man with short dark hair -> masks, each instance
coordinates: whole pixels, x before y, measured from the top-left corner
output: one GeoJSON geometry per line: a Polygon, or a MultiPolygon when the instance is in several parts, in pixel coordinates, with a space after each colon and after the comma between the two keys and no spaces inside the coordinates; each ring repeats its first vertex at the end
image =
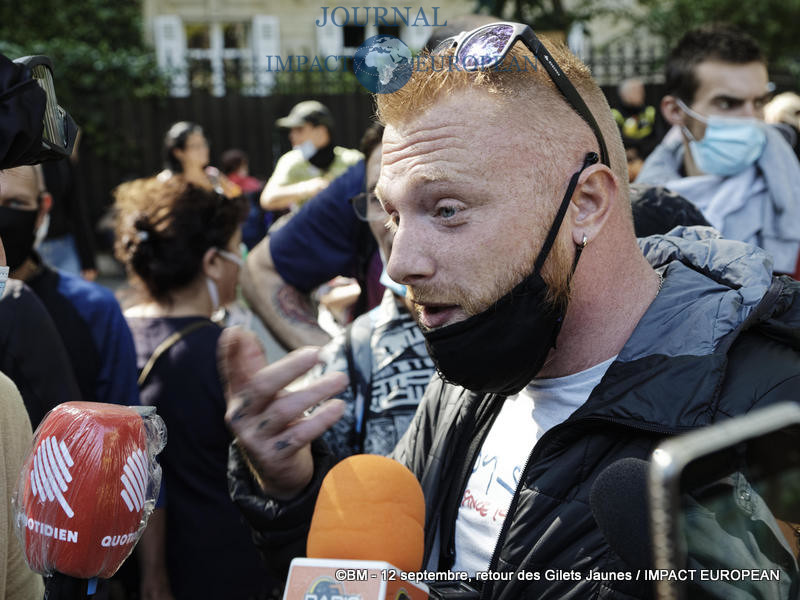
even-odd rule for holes
{"type": "Polygon", "coordinates": [[[773,255],[776,272],[797,274],[800,245],[800,208],[796,196],[800,183],[800,166],[789,145],[777,130],[764,124],[764,107],[771,95],[765,58],[755,40],[738,29],[723,25],[701,27],[687,33],[670,53],[666,67],[666,93],[661,103],[662,115],[674,127],[645,162],[637,178],[637,183],[666,186],[694,203],[710,223],[726,237],[758,245],[773,255]]]}
{"type": "MultiPolygon", "coordinates": [[[[612,547],[593,517],[588,497],[601,471],[629,458],[646,459],[663,437],[696,428],[794,396],[800,365],[797,344],[776,342],[765,328],[798,322],[800,283],[772,276],[770,260],[761,249],[718,238],[710,228],[686,229],[683,237],[654,236],[637,243],[630,208],[624,147],[608,104],[584,65],[559,45],[542,46],[527,26],[497,22],[451,40],[436,58],[483,65],[479,72],[457,69],[416,70],[404,88],[377,98],[379,116],[386,126],[377,192],[394,236],[386,273],[407,288],[437,371],[408,430],[392,454],[420,480],[425,500],[424,569],[469,573],[485,599],[556,598],[648,598],[653,585],[634,576],[624,548],[612,547]],[[537,70],[517,69],[534,52],[537,70]]],[[[230,330],[219,340],[228,384],[228,421],[237,438],[231,472],[233,496],[257,531],[256,539],[275,562],[301,553],[319,485],[332,460],[318,437],[342,415],[342,403],[328,398],[344,388],[346,378],[332,375],[303,390],[284,388],[317,360],[317,353],[305,348],[270,366],[247,336],[230,330]]],[[[623,491],[599,501],[614,509],[645,511],[644,500],[623,491]]],[[[631,532],[631,553],[646,545],[646,531],[631,532]]]]}
{"type": "Polygon", "coordinates": [[[334,118],[327,107],[318,101],[309,100],[296,104],[287,116],[275,121],[278,127],[289,130],[289,138],[293,149],[280,157],[261,195],[261,207],[266,210],[278,210],[301,204],[326,188],[332,179],[336,178],[364,157],[359,151],[333,145],[333,137],[334,118]]]}

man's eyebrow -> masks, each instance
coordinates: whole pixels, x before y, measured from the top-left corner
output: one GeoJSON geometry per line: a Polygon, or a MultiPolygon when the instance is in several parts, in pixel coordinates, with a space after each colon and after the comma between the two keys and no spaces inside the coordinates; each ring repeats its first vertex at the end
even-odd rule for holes
{"type": "Polygon", "coordinates": [[[747,100],[744,98],[733,96],[724,93],[713,96],[712,101],[725,101],[731,103],[743,103],[747,100]]]}
{"type": "MultiPolygon", "coordinates": [[[[745,102],[749,99],[730,95],[726,93],[722,93],[717,95],[712,98],[712,102],[725,101],[732,104],[738,103],[740,104],[745,102]]],[[[771,92],[765,92],[765,93],[752,99],[755,101],[768,100],[771,95],[771,92]]]]}

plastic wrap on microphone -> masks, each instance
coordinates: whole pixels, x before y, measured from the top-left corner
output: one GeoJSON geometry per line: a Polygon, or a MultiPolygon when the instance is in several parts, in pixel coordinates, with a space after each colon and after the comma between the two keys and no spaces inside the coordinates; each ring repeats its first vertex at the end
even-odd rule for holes
{"type": "Polygon", "coordinates": [[[132,551],[141,534],[154,507],[160,486],[161,470],[155,459],[166,443],[166,428],[153,407],[133,407],[91,402],[69,402],[57,406],[47,414],[35,432],[31,450],[24,464],[12,499],[15,521],[15,531],[24,549],[27,562],[32,569],[44,575],[59,573],[82,579],[111,577],[132,551]]]}

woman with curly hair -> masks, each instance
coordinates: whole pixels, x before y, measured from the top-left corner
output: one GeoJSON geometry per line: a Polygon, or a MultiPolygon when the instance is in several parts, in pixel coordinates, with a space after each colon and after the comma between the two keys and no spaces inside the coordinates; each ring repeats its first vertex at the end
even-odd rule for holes
{"type": "Polygon", "coordinates": [[[228,494],[226,476],[228,446],[232,439],[224,423],[225,402],[216,359],[216,346],[221,330],[210,318],[219,306],[234,301],[240,264],[240,226],[247,209],[242,197],[232,199],[177,177],[164,181],[154,178],[126,183],[116,189],[116,255],[124,264],[139,297],[125,312],[136,346],[142,404],[156,406],[168,429],[168,445],[160,456],[163,473],[162,497],[147,530],[139,554],[143,598],[266,598],[269,581],[249,534],[228,494]]]}

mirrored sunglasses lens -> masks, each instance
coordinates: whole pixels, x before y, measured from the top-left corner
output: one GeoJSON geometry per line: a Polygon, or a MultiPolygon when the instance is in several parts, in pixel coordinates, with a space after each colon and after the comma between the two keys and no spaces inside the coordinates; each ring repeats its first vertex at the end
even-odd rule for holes
{"type": "Polygon", "coordinates": [[[451,36],[438,43],[431,53],[433,55],[437,55],[442,54],[449,50],[452,47],[455,40],[455,36],[451,36]]]}
{"type": "Polygon", "coordinates": [[[470,71],[493,67],[500,63],[507,51],[507,45],[513,34],[514,28],[510,25],[495,25],[480,30],[468,38],[463,45],[459,47],[457,54],[459,64],[466,70],[470,71]]]}

